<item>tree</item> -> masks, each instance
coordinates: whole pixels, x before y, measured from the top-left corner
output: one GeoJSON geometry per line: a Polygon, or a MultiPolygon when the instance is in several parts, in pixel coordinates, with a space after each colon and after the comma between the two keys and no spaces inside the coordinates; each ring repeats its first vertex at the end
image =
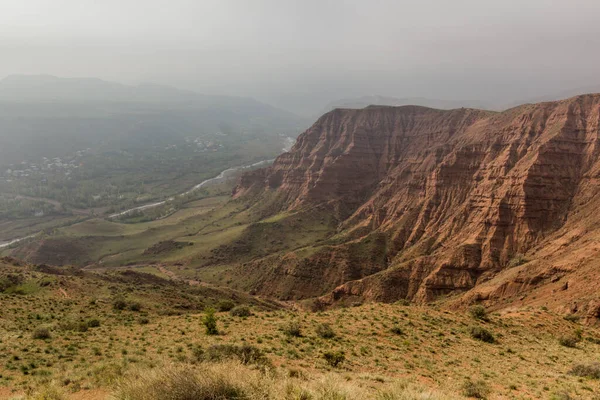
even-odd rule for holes
{"type": "Polygon", "coordinates": [[[208,308],[205,312],[205,314],[202,322],[204,325],[206,329],[206,334],[209,335],[217,335],[218,333],[217,323],[217,319],[215,315],[215,310],[212,308],[208,308]]]}

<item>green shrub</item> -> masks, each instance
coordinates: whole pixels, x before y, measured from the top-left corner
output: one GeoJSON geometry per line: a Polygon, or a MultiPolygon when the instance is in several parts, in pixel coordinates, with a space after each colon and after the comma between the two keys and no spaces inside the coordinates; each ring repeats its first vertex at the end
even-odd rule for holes
{"type": "Polygon", "coordinates": [[[233,301],[229,300],[221,300],[217,305],[218,310],[222,312],[227,312],[231,310],[235,307],[235,303],[233,301]]]}
{"type": "Polygon", "coordinates": [[[467,379],[462,386],[462,390],[463,394],[467,397],[479,399],[486,399],[488,395],[489,395],[491,391],[488,384],[484,380],[472,381],[471,379],[467,379]]]}
{"type": "Polygon", "coordinates": [[[488,343],[493,343],[495,342],[495,338],[491,332],[484,328],[480,327],[472,327],[470,333],[472,338],[488,343]]]}
{"type": "Polygon", "coordinates": [[[212,308],[208,308],[206,311],[204,316],[202,322],[205,327],[207,336],[208,335],[216,335],[220,332],[218,332],[217,323],[217,319],[215,314],[215,310],[212,308]]]}
{"type": "Polygon", "coordinates": [[[338,351],[332,352],[334,351],[328,351],[323,354],[323,357],[325,360],[331,367],[336,368],[342,363],[345,361],[345,356],[344,352],[338,351]]]}
{"type": "Polygon", "coordinates": [[[476,305],[472,307],[471,307],[469,311],[471,316],[475,319],[484,321],[488,321],[489,317],[485,307],[484,307],[480,305],[476,305]]]}
{"type": "Polygon", "coordinates": [[[509,262],[508,266],[509,268],[513,268],[519,266],[528,262],[528,261],[524,255],[519,253],[517,253],[509,262]]]}
{"type": "Polygon", "coordinates": [[[293,337],[301,337],[302,335],[301,328],[300,324],[296,321],[292,321],[283,328],[284,333],[288,336],[293,337]]]}
{"type": "Polygon", "coordinates": [[[144,325],[148,324],[150,322],[148,318],[146,317],[142,317],[138,320],[139,324],[144,325]]]}
{"type": "Polygon", "coordinates": [[[99,327],[100,325],[100,321],[97,319],[90,319],[92,320],[88,320],[87,325],[91,328],[99,327]]]}
{"type": "Polygon", "coordinates": [[[200,350],[196,351],[195,355],[198,360],[205,361],[222,361],[228,359],[232,359],[239,360],[242,364],[247,365],[271,366],[270,361],[260,349],[254,346],[245,344],[241,346],[228,344],[222,344],[209,347],[206,351],[200,350]]]}
{"type": "Polygon", "coordinates": [[[136,302],[132,302],[130,303],[129,303],[128,307],[130,311],[138,312],[141,311],[142,307],[140,303],[136,302]]]}
{"type": "Polygon", "coordinates": [[[571,336],[563,336],[559,338],[559,344],[563,346],[571,348],[575,348],[578,343],[582,340],[578,337],[574,335],[569,335],[571,336]]]}
{"type": "Polygon", "coordinates": [[[316,330],[315,330],[318,336],[324,339],[331,339],[335,337],[336,335],[333,329],[330,325],[326,323],[322,323],[322,324],[317,325],[316,330]]]}
{"type": "Polygon", "coordinates": [[[51,338],[51,334],[48,328],[43,327],[39,327],[33,331],[32,336],[33,339],[46,340],[51,338]]]}
{"type": "Polygon", "coordinates": [[[393,334],[398,335],[403,335],[404,333],[400,326],[395,325],[390,330],[393,334]]]}
{"type": "Polygon", "coordinates": [[[580,317],[578,315],[574,314],[568,314],[563,317],[567,321],[575,323],[579,321],[580,319],[580,317]]]}
{"type": "Polygon", "coordinates": [[[118,298],[113,301],[113,308],[116,310],[125,310],[127,306],[127,302],[123,299],[122,298],[118,298]]]}
{"type": "Polygon", "coordinates": [[[596,362],[588,364],[578,364],[574,365],[570,372],[570,374],[581,377],[585,377],[593,379],[600,379],[600,363],[596,362]]]}
{"type": "Polygon", "coordinates": [[[237,317],[248,317],[252,315],[252,313],[249,307],[247,306],[238,306],[231,309],[230,312],[231,315],[237,317]]]}

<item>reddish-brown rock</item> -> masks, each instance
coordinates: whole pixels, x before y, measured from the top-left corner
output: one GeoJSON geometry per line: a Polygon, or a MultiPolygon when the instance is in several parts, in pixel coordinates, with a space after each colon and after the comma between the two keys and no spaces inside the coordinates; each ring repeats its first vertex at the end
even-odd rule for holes
{"type": "MultiPolygon", "coordinates": [[[[370,107],[360,110],[335,110],[326,114],[301,136],[291,151],[280,156],[271,167],[244,175],[235,191],[235,197],[263,198],[267,195],[278,200],[271,213],[327,207],[339,220],[338,240],[326,249],[330,263],[323,266],[323,253],[312,254],[301,261],[281,256],[274,264],[270,258],[270,276],[262,281],[263,292],[278,292],[278,283],[284,280],[289,288],[306,286],[305,278],[291,278],[285,271],[300,265],[312,273],[309,295],[324,294],[339,285],[331,294],[333,301],[347,295],[386,301],[405,297],[426,302],[446,293],[468,290],[488,282],[488,292],[471,293],[472,301],[505,297],[546,282],[561,286],[564,282],[550,282],[554,272],[565,273],[564,259],[548,264],[540,257],[559,243],[556,234],[596,229],[600,221],[600,187],[598,183],[600,172],[600,95],[583,95],[563,101],[520,106],[500,113],[469,109],[443,111],[414,106],[394,107],[370,107]],[[350,245],[375,234],[383,235],[385,257],[376,258],[360,273],[360,260],[346,256],[350,245]],[[515,256],[527,253],[527,261],[536,261],[536,273],[499,281],[492,290],[490,282],[510,267],[516,267],[515,256]],[[340,284],[340,271],[353,270],[353,278],[340,284]]],[[[253,260],[253,270],[260,270],[261,260],[253,260]]],[[[580,233],[567,247],[582,238],[580,233]]],[[[303,297],[295,291],[293,297],[303,297]]]]}

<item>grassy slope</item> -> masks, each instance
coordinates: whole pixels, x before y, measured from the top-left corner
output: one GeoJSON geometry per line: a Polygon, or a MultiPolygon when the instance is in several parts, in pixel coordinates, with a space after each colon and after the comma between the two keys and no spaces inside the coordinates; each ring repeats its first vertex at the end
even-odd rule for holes
{"type": "Polygon", "coordinates": [[[229,270],[235,265],[268,255],[284,254],[292,250],[304,256],[315,252],[314,244],[331,236],[336,227],[329,214],[323,212],[299,213],[282,213],[261,220],[262,205],[250,208],[242,202],[229,200],[227,194],[231,189],[231,183],[212,188],[213,196],[186,204],[183,208],[166,218],[150,222],[128,224],[100,219],[92,219],[67,227],[59,229],[41,241],[3,253],[34,262],[52,264],[61,263],[104,268],[132,265],[160,264],[168,268],[177,270],[177,274],[190,279],[196,279],[221,284],[235,284],[239,288],[246,287],[240,282],[233,282],[229,270]],[[167,240],[185,244],[164,252],[147,254],[146,250],[159,243],[167,240]]]}
{"type": "Polygon", "coordinates": [[[291,370],[309,383],[329,374],[354,383],[371,396],[397,379],[409,379],[450,394],[459,395],[466,379],[485,381],[491,390],[490,398],[551,398],[562,393],[570,393],[571,398],[592,398],[600,389],[600,381],[575,377],[568,373],[574,364],[593,362],[600,358],[599,332],[595,329],[581,326],[541,309],[524,309],[501,315],[493,315],[490,322],[477,321],[465,314],[411,306],[375,304],[318,313],[266,310],[249,297],[223,290],[215,290],[202,286],[173,285],[161,280],[112,273],[113,280],[99,279],[94,273],[83,276],[63,276],[39,273],[26,267],[12,267],[2,264],[0,268],[2,275],[17,274],[26,278],[21,284],[0,294],[2,376],[0,380],[0,393],[23,393],[32,388],[54,381],[66,392],[100,395],[109,393],[120,376],[157,366],[174,364],[191,367],[197,363],[195,348],[206,348],[213,344],[249,344],[260,348],[273,363],[279,376],[286,376],[291,370]],[[244,318],[218,313],[220,336],[207,336],[201,323],[201,307],[231,296],[243,302],[254,302],[252,317],[244,318]],[[473,339],[469,330],[474,326],[482,326],[495,334],[498,343],[490,344],[473,339]],[[572,334],[580,328],[584,339],[574,348],[560,346],[558,336],[572,334]],[[113,300],[118,297],[141,303],[141,311],[113,310],[113,300]],[[347,359],[337,368],[332,368],[324,361],[323,352],[342,351],[347,359]],[[88,321],[97,318],[101,325],[83,332],[63,327],[68,322],[88,321]],[[323,339],[314,332],[320,323],[329,323],[337,335],[332,339],[323,339]],[[290,337],[282,331],[292,321],[299,322],[301,337],[290,337]],[[48,327],[51,339],[33,339],[32,334],[39,327],[48,327]],[[148,318],[148,324],[139,324],[142,318],[148,318]]]}

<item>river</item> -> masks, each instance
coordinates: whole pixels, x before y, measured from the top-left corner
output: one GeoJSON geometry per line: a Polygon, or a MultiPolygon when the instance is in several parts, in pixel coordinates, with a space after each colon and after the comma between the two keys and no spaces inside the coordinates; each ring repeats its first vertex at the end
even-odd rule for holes
{"type": "MultiPolygon", "coordinates": [[[[230,176],[239,171],[246,169],[257,167],[271,163],[275,160],[271,159],[269,160],[265,160],[248,165],[229,168],[223,171],[216,176],[203,181],[186,191],[162,201],[151,203],[136,207],[110,215],[106,218],[111,219],[131,213],[136,211],[140,211],[164,205],[167,201],[171,201],[178,197],[188,195],[201,188],[208,185],[222,182],[230,176]]],[[[18,243],[36,236],[40,233],[38,233],[24,237],[14,239],[0,243],[0,249],[2,249],[18,243]]]]}

